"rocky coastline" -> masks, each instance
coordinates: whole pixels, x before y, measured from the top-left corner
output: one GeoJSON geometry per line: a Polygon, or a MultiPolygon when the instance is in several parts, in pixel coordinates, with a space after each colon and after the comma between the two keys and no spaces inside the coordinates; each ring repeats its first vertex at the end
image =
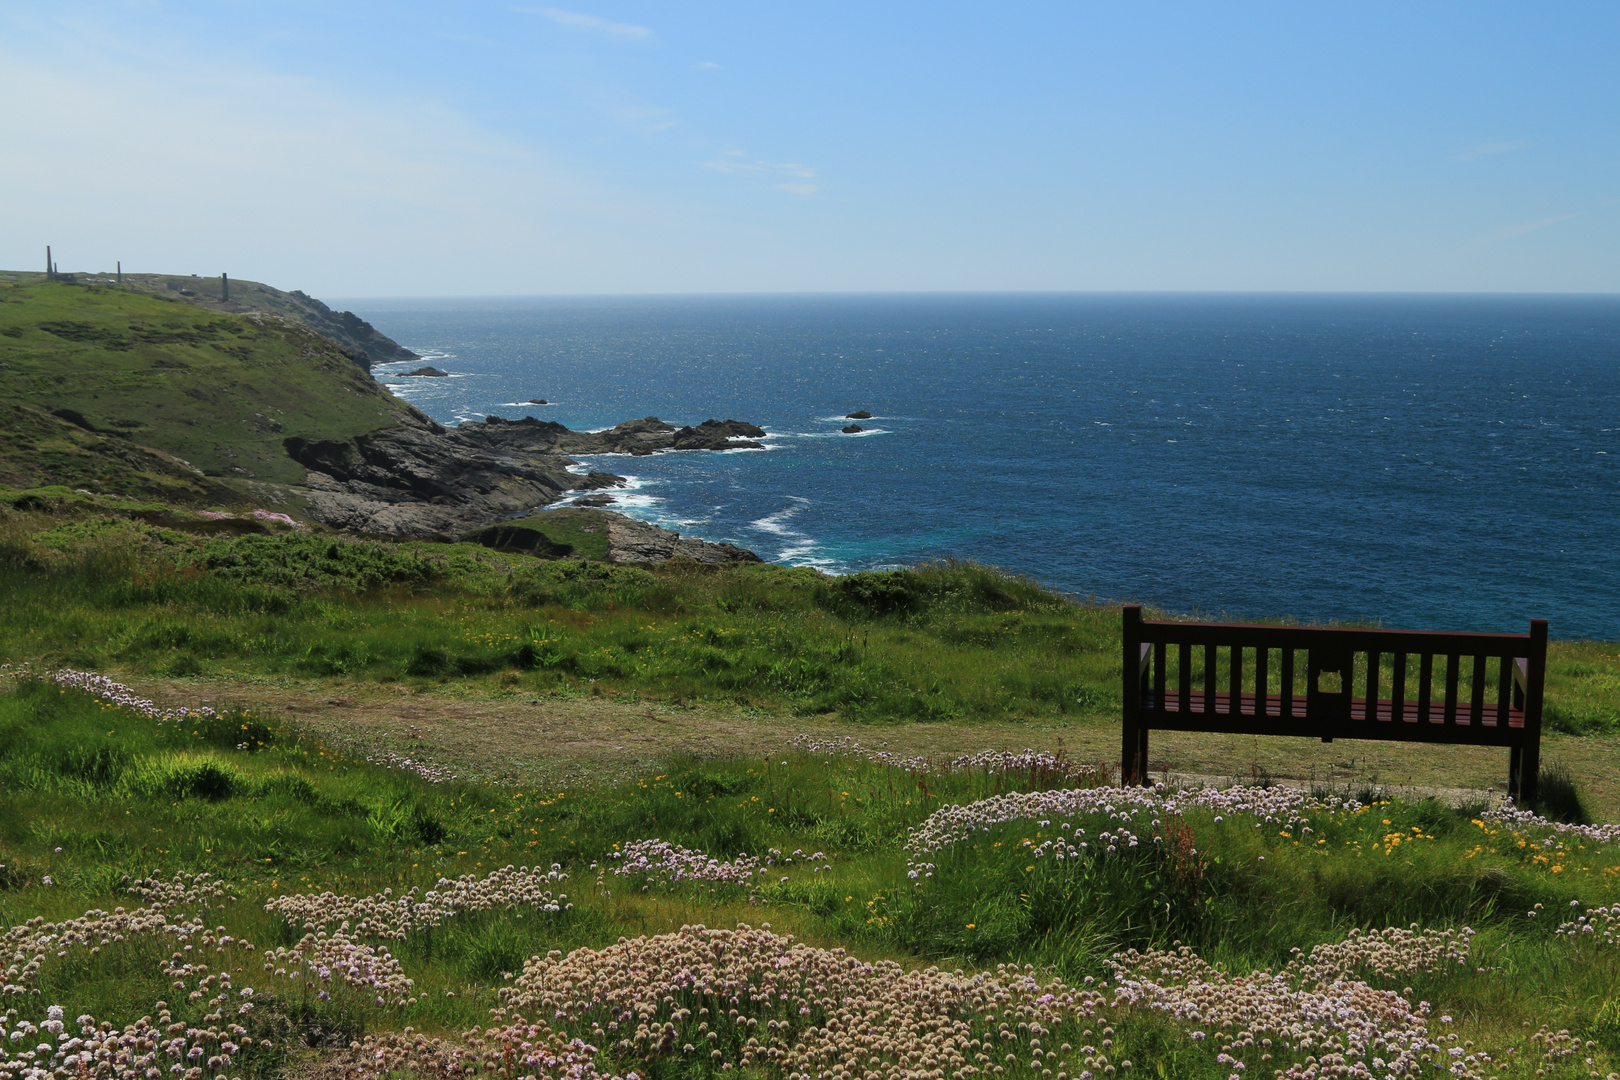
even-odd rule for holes
{"type": "MultiPolygon", "coordinates": [[[[571,455],[618,454],[641,456],[668,450],[723,450],[760,448],[764,430],[744,421],[711,419],[695,426],[678,427],[653,417],[628,421],[601,432],[581,432],[532,417],[511,421],[493,416],[447,429],[417,413],[398,412],[395,426],[347,440],[285,439],[285,450],[304,467],[308,515],[327,526],[364,533],[421,538],[502,537],[488,530],[575,494],[621,487],[628,481],[613,473],[570,471],[579,464],[571,455]]],[[[610,522],[609,538],[615,562],[655,562],[681,555],[702,562],[760,561],[757,555],[742,548],[689,539],[619,514],[594,509],[610,522]]]]}

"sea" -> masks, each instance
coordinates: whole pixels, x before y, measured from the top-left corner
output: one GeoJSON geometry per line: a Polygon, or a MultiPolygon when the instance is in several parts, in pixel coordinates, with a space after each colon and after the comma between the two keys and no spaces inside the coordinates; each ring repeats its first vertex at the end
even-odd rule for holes
{"type": "Polygon", "coordinates": [[[443,424],[531,415],[585,430],[652,415],[676,424],[739,418],[766,428],[765,450],[584,457],[579,468],[626,476],[616,509],[690,536],[743,545],[769,561],[841,574],[953,559],[986,562],[1074,595],[1224,619],[1290,617],[1307,622],[1369,621],[1393,628],[1522,631],[1531,617],[1548,618],[1554,637],[1620,640],[1620,298],[1610,296],[1079,294],[889,294],[341,300],[450,378],[401,377],[410,365],[380,366],[375,377],[443,424]]]}

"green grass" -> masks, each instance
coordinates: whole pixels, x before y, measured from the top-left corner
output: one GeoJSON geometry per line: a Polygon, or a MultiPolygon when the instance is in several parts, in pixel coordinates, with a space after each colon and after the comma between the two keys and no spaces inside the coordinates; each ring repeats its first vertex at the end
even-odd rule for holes
{"type": "Polygon", "coordinates": [[[599,514],[570,508],[564,508],[477,530],[463,538],[497,549],[525,553],[545,558],[570,558],[592,560],[608,559],[610,545],[605,521],[599,514]]]}
{"type": "MultiPolygon", "coordinates": [[[[294,944],[303,931],[262,907],[271,896],[331,890],[346,896],[432,887],[441,875],[484,875],[505,864],[563,864],[570,907],[551,915],[521,906],[461,916],[389,946],[415,982],[413,1003],[376,1007],[355,993],[319,997],[281,988],[239,944],[217,951],[214,969],[259,990],[247,1031],[274,1043],[239,1060],[243,1073],[271,1077],[295,1063],[302,1042],[321,1046],[407,1025],[445,1035],[485,1020],[500,988],[528,957],[672,930],[684,923],[770,925],[863,958],[970,968],[1032,963],[1039,978],[1106,979],[1116,950],[1186,945],[1237,972],[1288,964],[1293,950],[1341,940],[1353,929],[1470,927],[1477,933],[1469,963],[1432,973],[1354,976],[1434,1004],[1436,1032],[1454,1032],[1496,1056],[1502,1076],[1585,1076],[1620,1064],[1614,1019],[1620,952],[1552,933],[1573,900],[1592,907],[1614,901],[1620,858],[1612,843],[1552,842],[1426,801],[1310,811],[1294,825],[1257,827],[1253,816],[1193,808],[1157,824],[1144,816],[1130,823],[1141,845],[1064,863],[1029,857],[1030,846],[1072,831],[1028,817],[980,831],[929,858],[931,876],[909,878],[902,844],[939,808],[1027,790],[1052,778],[979,769],[918,776],[863,759],[787,752],[761,760],[685,760],[621,785],[561,792],[427,779],[354,759],[298,731],[243,714],[164,722],[44,681],[23,677],[0,691],[0,925],[139,904],[126,891],[131,879],[208,871],[229,881],[241,899],[204,912],[206,922],[264,949],[294,944]],[[615,849],[654,836],[724,859],[743,853],[826,851],[831,869],[818,872],[802,859],[773,872],[753,890],[696,883],[665,888],[607,874],[615,849]],[[1545,1023],[1593,1043],[1573,1060],[1546,1061],[1527,1036],[1545,1023]]],[[[180,1023],[200,1023],[208,1003],[178,995],[159,965],[173,945],[139,936],[42,957],[37,1000],[124,1024],[166,1000],[180,1023]]],[[[1113,1009],[1114,1057],[1190,1077],[1226,1077],[1215,1047],[1149,1009],[1113,1009]]],[[[710,1076],[703,1062],[672,1056],[614,1061],[665,1077],[710,1076]]],[[[1063,818],[1093,840],[1126,822],[1100,810],[1063,818]]],[[[1064,1042],[1082,1042],[1078,1022],[1064,1042]]]]}
{"type": "Polygon", "coordinates": [[[98,479],[87,456],[107,463],[106,473],[117,472],[105,450],[108,441],[156,448],[183,459],[208,477],[301,483],[304,470],[285,453],[283,439],[341,440],[396,424],[394,413],[408,409],[326,339],[277,318],[218,314],[184,303],[120,289],[41,282],[0,284],[0,393],[9,405],[7,435],[0,442],[0,475],[14,488],[47,481],[28,478],[37,472],[60,484],[65,475],[98,479]],[[12,429],[22,418],[18,406],[62,415],[92,439],[63,433],[34,413],[27,431],[12,429]]]}
{"type": "Polygon", "coordinates": [[[1030,715],[1072,716],[1109,711],[1117,695],[1117,615],[1110,609],[1076,604],[1011,575],[968,564],[829,579],[811,570],[759,564],[717,568],[677,560],[649,570],[495,552],[472,544],[380,543],[284,532],[273,536],[202,536],[190,531],[206,523],[175,520],[169,528],[123,517],[14,514],[0,524],[0,583],[11,600],[0,612],[0,659],[174,675],[303,675],[428,681],[495,676],[530,693],[616,692],[680,701],[716,701],[803,713],[838,713],[874,720],[929,720],[1030,715]]]}
{"type": "MultiPolygon", "coordinates": [[[[0,510],[0,659],[142,674],[242,678],[320,677],[429,685],[461,681],[531,695],[617,694],[681,703],[711,702],[802,715],[829,713],[874,722],[1114,717],[1119,688],[1119,615],[1114,607],[1076,602],[993,568],[955,563],[830,579],[810,569],[759,564],[714,567],[678,560],[646,569],[579,560],[549,560],[470,544],[384,543],[198,516],[53,488],[27,497],[54,512],[0,510]]],[[[1548,728],[1580,736],[1608,734],[1620,709],[1620,663],[1611,644],[1554,641],[1549,649],[1548,728]]],[[[575,543],[565,518],[553,541],[575,543]]]]}

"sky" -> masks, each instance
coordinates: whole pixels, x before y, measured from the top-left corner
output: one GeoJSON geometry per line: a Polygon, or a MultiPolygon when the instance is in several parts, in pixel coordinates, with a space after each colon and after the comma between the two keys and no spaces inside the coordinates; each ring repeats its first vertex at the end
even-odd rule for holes
{"type": "Polygon", "coordinates": [[[40,268],[49,243],[62,269],[221,273],[338,297],[839,291],[1205,290],[1614,292],[1620,289],[1620,9],[1611,3],[1241,2],[744,2],[304,0],[0,0],[0,268],[40,268]]]}

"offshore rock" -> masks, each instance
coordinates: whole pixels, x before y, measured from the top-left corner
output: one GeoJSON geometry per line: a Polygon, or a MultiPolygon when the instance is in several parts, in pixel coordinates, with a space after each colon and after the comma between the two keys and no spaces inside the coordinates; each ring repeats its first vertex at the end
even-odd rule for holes
{"type": "Polygon", "coordinates": [[[555,447],[558,452],[584,454],[619,453],[642,456],[665,450],[702,450],[761,449],[762,444],[750,440],[765,436],[764,429],[743,421],[710,419],[694,427],[676,427],[655,417],[627,421],[602,432],[573,432],[554,422],[543,422],[527,416],[524,420],[507,423],[549,425],[556,433],[555,447]]]}
{"type": "Polygon", "coordinates": [[[873,419],[873,414],[863,409],[846,415],[846,419],[859,420],[873,419]]]}

